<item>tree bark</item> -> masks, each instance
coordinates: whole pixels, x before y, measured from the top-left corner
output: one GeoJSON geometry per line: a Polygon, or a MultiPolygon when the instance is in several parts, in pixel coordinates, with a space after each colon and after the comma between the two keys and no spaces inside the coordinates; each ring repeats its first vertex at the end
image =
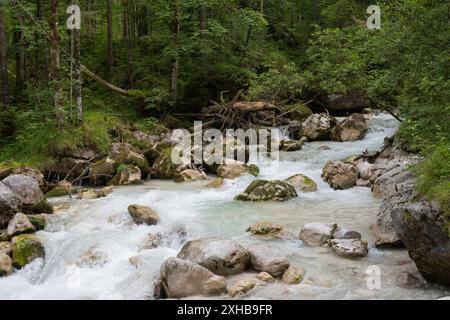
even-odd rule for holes
{"type": "Polygon", "coordinates": [[[14,33],[15,55],[16,63],[16,96],[20,96],[20,92],[21,93],[24,86],[25,80],[25,58],[24,41],[25,43],[24,24],[22,10],[17,7],[17,3],[14,1],[12,2],[14,9],[14,16],[16,20],[17,25],[17,29],[14,33]]]}
{"type": "Polygon", "coordinates": [[[180,27],[180,20],[181,10],[179,0],[172,0],[171,4],[172,14],[171,24],[172,40],[172,45],[175,51],[175,53],[171,60],[171,86],[170,84],[171,92],[172,104],[174,108],[177,106],[178,86],[179,64],[179,55],[180,45],[179,41],[180,27]]]}
{"type": "Polygon", "coordinates": [[[51,0],[51,13],[49,21],[50,30],[51,30],[50,38],[51,60],[51,73],[52,85],[54,93],[54,102],[57,124],[57,125],[60,130],[64,129],[65,120],[64,107],[64,99],[60,76],[60,48],[59,44],[60,40],[58,32],[58,0],[51,0]]]}
{"type": "Polygon", "coordinates": [[[109,80],[112,79],[114,59],[113,54],[113,20],[112,16],[113,12],[112,4],[112,0],[107,0],[107,77],[109,80]]]}
{"type": "Polygon", "coordinates": [[[80,124],[83,119],[82,91],[82,83],[80,53],[81,55],[80,31],[81,30],[75,29],[73,30],[74,48],[74,66],[73,75],[75,83],[75,89],[76,111],[77,120],[80,124]]]}
{"type": "Polygon", "coordinates": [[[7,50],[6,35],[4,25],[3,3],[4,2],[0,1],[0,76],[1,98],[0,103],[4,105],[5,107],[9,107],[9,79],[7,67],[7,50]]]}
{"type": "Polygon", "coordinates": [[[123,0],[123,11],[124,39],[125,40],[127,47],[127,62],[128,66],[127,71],[127,76],[128,82],[131,87],[133,86],[131,74],[132,66],[132,43],[131,39],[130,20],[130,5],[129,0],[123,0]]]}
{"type": "MultiPolygon", "coordinates": [[[[38,47],[36,51],[36,55],[35,60],[37,72],[38,80],[47,82],[48,78],[49,70],[49,64],[46,45],[44,40],[43,42],[40,35],[37,31],[35,35],[35,40],[38,45],[38,47]]],[[[36,7],[37,5],[36,18],[41,22],[45,20],[44,13],[45,9],[43,0],[37,0],[36,7]]]]}

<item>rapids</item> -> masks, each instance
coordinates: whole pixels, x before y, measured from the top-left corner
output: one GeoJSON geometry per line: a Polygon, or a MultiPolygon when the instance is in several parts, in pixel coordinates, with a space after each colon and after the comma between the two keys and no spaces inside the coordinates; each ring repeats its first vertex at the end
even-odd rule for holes
{"type": "Polygon", "coordinates": [[[62,198],[51,199],[55,205],[67,204],[71,206],[51,216],[46,230],[38,233],[45,239],[46,260],[38,259],[9,277],[0,279],[0,299],[148,299],[152,297],[153,283],[164,260],[177,254],[182,244],[174,237],[169,247],[141,251],[142,244],[150,233],[167,230],[180,225],[185,226],[189,239],[211,236],[221,236],[233,238],[243,244],[263,242],[278,249],[287,256],[290,262],[306,269],[306,279],[312,279],[296,286],[274,284],[257,288],[246,299],[435,299],[450,294],[442,288],[426,284],[412,289],[398,282],[406,276],[401,271],[415,269],[406,250],[379,250],[371,246],[369,256],[360,260],[348,260],[334,255],[330,249],[305,247],[300,241],[274,240],[264,240],[253,238],[245,232],[246,228],[255,222],[270,221],[284,224],[297,234],[303,224],[311,222],[334,222],[362,233],[364,239],[372,241],[369,226],[381,201],[373,198],[369,188],[358,188],[342,191],[334,191],[320,179],[322,169],[326,161],[341,159],[367,150],[376,151],[382,147],[384,138],[394,134],[399,124],[387,114],[380,114],[371,121],[369,132],[364,140],[346,143],[328,142],[306,143],[301,151],[282,154],[279,162],[261,166],[261,179],[284,179],[298,173],[303,173],[317,182],[319,191],[301,195],[297,199],[284,203],[244,203],[233,201],[234,196],[242,192],[254,178],[246,176],[234,181],[227,181],[223,187],[214,190],[204,188],[205,182],[177,184],[173,182],[154,180],[138,186],[117,187],[108,198],[93,200],[81,200],[62,198]],[[149,205],[160,214],[162,221],[158,226],[136,226],[127,212],[127,207],[131,204],[149,205]],[[370,289],[366,272],[371,265],[380,269],[380,289],[370,289]],[[81,264],[84,253],[93,247],[102,254],[96,265],[81,264]],[[139,256],[140,264],[136,266],[130,263],[129,258],[139,256]],[[329,146],[330,150],[320,150],[323,145],[329,146]]]}

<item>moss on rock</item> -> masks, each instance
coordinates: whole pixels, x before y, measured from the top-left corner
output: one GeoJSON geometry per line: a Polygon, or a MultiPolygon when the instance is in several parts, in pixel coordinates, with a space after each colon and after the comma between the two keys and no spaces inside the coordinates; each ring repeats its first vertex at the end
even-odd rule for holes
{"type": "Polygon", "coordinates": [[[14,237],[12,240],[12,255],[13,265],[17,268],[22,268],[34,260],[38,258],[45,258],[45,250],[43,245],[40,239],[34,235],[24,234],[14,237]]]}

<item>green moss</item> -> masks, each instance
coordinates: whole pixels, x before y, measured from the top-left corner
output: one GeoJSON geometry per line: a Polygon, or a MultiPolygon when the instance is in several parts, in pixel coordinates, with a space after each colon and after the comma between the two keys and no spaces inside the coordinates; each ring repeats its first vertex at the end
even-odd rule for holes
{"type": "Polygon", "coordinates": [[[259,167],[253,164],[245,166],[247,167],[247,171],[252,175],[256,177],[259,176],[260,171],[259,167]]]}
{"type": "Polygon", "coordinates": [[[159,155],[156,160],[154,166],[153,165],[154,172],[151,176],[160,179],[171,179],[175,178],[177,166],[172,162],[172,147],[167,147],[159,150],[159,155]]]}
{"type": "Polygon", "coordinates": [[[16,268],[22,268],[29,263],[36,259],[45,257],[45,250],[43,245],[41,241],[34,235],[26,234],[17,236],[12,239],[12,257],[13,263],[16,268]]]}
{"type": "Polygon", "coordinates": [[[27,215],[27,217],[36,229],[38,231],[43,230],[46,228],[47,222],[47,217],[44,215],[39,214],[37,215],[27,215]]]}
{"type": "Polygon", "coordinates": [[[313,114],[312,110],[302,103],[296,103],[298,104],[289,105],[285,107],[284,108],[285,112],[289,112],[289,119],[297,121],[302,122],[307,119],[307,118],[313,114]]]}
{"type": "Polygon", "coordinates": [[[59,186],[56,187],[47,193],[46,192],[46,196],[49,198],[54,197],[59,197],[69,195],[69,191],[67,188],[59,186]]]}

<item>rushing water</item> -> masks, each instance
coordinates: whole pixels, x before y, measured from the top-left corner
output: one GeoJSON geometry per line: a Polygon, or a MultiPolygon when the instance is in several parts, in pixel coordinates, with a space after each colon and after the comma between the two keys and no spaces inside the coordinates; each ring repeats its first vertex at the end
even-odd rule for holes
{"type": "Polygon", "coordinates": [[[382,147],[384,137],[393,135],[398,127],[396,121],[387,115],[381,113],[372,120],[369,133],[363,141],[344,143],[329,142],[307,143],[301,151],[282,154],[280,161],[276,166],[262,165],[260,179],[284,179],[301,172],[318,182],[318,192],[301,195],[297,199],[284,203],[245,203],[233,201],[234,196],[242,192],[254,178],[246,176],[234,181],[227,181],[220,189],[205,189],[205,182],[177,184],[169,181],[151,181],[141,186],[119,187],[107,198],[95,200],[69,200],[65,198],[53,199],[55,205],[71,205],[53,215],[46,230],[38,233],[45,239],[46,260],[39,259],[9,277],[0,279],[0,299],[146,299],[152,296],[153,282],[163,261],[169,257],[176,255],[182,244],[174,237],[169,247],[153,249],[142,249],[142,245],[149,234],[171,230],[177,226],[185,226],[189,239],[211,236],[221,236],[233,238],[244,245],[262,242],[268,246],[278,248],[295,265],[306,269],[306,281],[299,285],[289,286],[279,283],[256,288],[248,297],[254,299],[264,298],[271,299],[435,299],[450,294],[441,288],[428,285],[408,287],[400,283],[407,270],[417,272],[405,250],[381,250],[371,247],[368,257],[358,260],[344,259],[333,254],[329,248],[313,248],[305,246],[298,240],[263,240],[252,237],[244,231],[255,222],[270,221],[284,224],[297,234],[303,224],[313,222],[334,222],[362,233],[364,238],[372,242],[369,226],[381,201],[373,198],[368,188],[358,188],[342,191],[333,190],[319,178],[325,161],[340,159],[359,153],[365,150],[374,151],[382,147]],[[126,209],[131,204],[149,205],[160,214],[162,221],[160,225],[151,227],[134,225],[126,209]],[[376,266],[381,270],[381,288],[372,290],[367,285],[367,267],[376,266]],[[86,252],[96,252],[97,259],[94,264],[86,261],[86,252]],[[131,257],[139,257],[139,265],[130,263],[131,257]],[[322,150],[323,145],[329,146],[331,150],[322,150]]]}

